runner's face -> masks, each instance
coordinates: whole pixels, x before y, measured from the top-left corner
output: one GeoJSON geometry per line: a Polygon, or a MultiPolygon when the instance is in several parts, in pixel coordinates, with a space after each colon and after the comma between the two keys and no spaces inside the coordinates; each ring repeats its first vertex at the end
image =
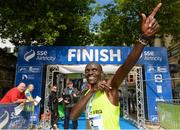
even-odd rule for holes
{"type": "Polygon", "coordinates": [[[99,80],[100,82],[101,76],[102,71],[99,65],[97,64],[91,63],[93,64],[88,64],[85,69],[85,76],[89,84],[97,84],[98,82],[99,80]]]}

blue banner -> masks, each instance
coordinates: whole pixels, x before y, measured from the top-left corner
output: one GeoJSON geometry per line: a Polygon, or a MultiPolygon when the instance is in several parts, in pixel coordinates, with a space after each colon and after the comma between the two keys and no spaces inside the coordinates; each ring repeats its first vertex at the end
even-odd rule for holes
{"type": "MultiPolygon", "coordinates": [[[[31,121],[31,119],[32,111],[23,110],[20,114],[16,115],[15,116],[14,108],[17,107],[18,104],[0,104],[0,129],[25,129],[29,128],[31,121]]],[[[25,104],[25,107],[32,106],[32,103],[30,102],[25,104]]]]}
{"type": "MultiPolygon", "coordinates": [[[[101,64],[123,64],[125,60],[130,52],[132,48],[128,47],[113,47],[105,46],[107,47],[102,47],[84,46],[86,47],[78,46],[57,46],[59,47],[53,46],[48,46],[50,47],[43,46],[39,46],[41,47],[21,47],[18,54],[18,64],[21,65],[28,65],[26,66],[33,65],[56,64],[86,64],[90,62],[91,61],[95,61],[101,64]]],[[[167,64],[166,50],[167,49],[163,48],[148,47],[144,49],[144,51],[141,56],[138,63],[141,64],[167,64]]]]}
{"type": "Polygon", "coordinates": [[[148,116],[150,121],[154,122],[158,122],[158,120],[157,105],[158,101],[168,101],[172,99],[172,94],[171,83],[169,71],[167,66],[146,66],[145,69],[146,82],[147,102],[148,116]]]}
{"type": "MultiPolygon", "coordinates": [[[[28,84],[32,84],[34,85],[34,89],[32,93],[32,96],[35,98],[37,96],[41,97],[42,81],[42,75],[43,71],[42,69],[42,65],[38,66],[25,66],[17,65],[16,70],[16,82],[17,84],[21,82],[24,82],[27,86],[28,84]]],[[[34,120],[34,124],[37,124],[39,121],[39,115],[40,111],[39,106],[38,104],[37,106],[35,106],[34,116],[35,116],[34,120]]]]}
{"type": "MultiPolygon", "coordinates": [[[[86,64],[91,61],[95,61],[101,64],[123,64],[128,56],[132,49],[129,47],[111,46],[56,46],[25,46],[19,48],[17,67],[16,74],[16,84],[23,81],[27,84],[32,83],[35,85],[35,89],[33,93],[34,96],[41,96],[42,85],[43,79],[43,68],[45,65],[56,64],[67,65],[82,64],[86,64]]],[[[148,114],[148,120],[153,121],[157,121],[157,100],[164,100],[172,98],[171,87],[171,80],[163,80],[166,79],[170,79],[169,68],[168,63],[167,52],[166,48],[157,47],[146,47],[142,53],[137,63],[139,65],[143,66],[145,71],[146,89],[147,96],[148,114]]],[[[37,119],[39,114],[38,108],[35,112],[37,115],[37,119]]]]}

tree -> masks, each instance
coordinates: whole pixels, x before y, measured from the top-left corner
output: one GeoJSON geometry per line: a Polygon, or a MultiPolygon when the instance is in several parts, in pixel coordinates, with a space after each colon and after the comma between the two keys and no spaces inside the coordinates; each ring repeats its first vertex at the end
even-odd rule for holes
{"type": "MultiPolygon", "coordinates": [[[[151,10],[159,1],[141,0],[135,2],[132,0],[114,0],[114,4],[110,4],[103,7],[102,9],[105,16],[96,33],[98,33],[96,40],[96,44],[111,45],[131,45],[133,44],[135,40],[137,40],[140,33],[139,27],[140,19],[141,19],[140,14],[142,12],[146,14],[149,14],[151,10]]],[[[175,40],[179,39],[180,29],[180,1],[176,0],[163,0],[163,5],[161,9],[158,13],[156,17],[160,25],[160,31],[158,35],[156,36],[163,36],[164,34],[169,35],[169,34],[173,35],[174,40],[175,40]]]]}
{"type": "Polygon", "coordinates": [[[3,38],[10,38],[12,43],[16,45],[42,45],[64,45],[73,44],[77,45],[79,44],[83,45],[89,43],[93,40],[93,34],[90,33],[89,28],[90,19],[95,13],[96,4],[95,0],[37,0],[0,0],[0,36],[3,38]]]}

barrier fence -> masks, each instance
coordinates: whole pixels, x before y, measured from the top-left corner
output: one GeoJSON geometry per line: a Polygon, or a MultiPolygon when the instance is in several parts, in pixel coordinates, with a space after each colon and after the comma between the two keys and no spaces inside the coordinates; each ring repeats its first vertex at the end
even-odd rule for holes
{"type": "Polygon", "coordinates": [[[31,123],[33,123],[33,117],[32,102],[28,102],[24,104],[24,109],[17,115],[16,116],[15,109],[19,104],[0,104],[0,129],[26,129],[30,127],[31,123]]]}
{"type": "Polygon", "coordinates": [[[176,99],[178,100],[173,100],[166,102],[158,102],[158,110],[159,120],[160,126],[166,129],[180,129],[180,99],[176,99]]]}

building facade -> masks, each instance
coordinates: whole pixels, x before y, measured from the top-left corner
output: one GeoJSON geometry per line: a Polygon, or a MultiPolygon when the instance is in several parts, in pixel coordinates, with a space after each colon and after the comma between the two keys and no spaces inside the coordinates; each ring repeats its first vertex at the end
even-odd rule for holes
{"type": "Polygon", "coordinates": [[[180,43],[175,43],[177,44],[174,44],[168,48],[168,57],[170,65],[171,76],[172,78],[172,83],[173,87],[177,87],[178,85],[180,88],[180,43]]]}

